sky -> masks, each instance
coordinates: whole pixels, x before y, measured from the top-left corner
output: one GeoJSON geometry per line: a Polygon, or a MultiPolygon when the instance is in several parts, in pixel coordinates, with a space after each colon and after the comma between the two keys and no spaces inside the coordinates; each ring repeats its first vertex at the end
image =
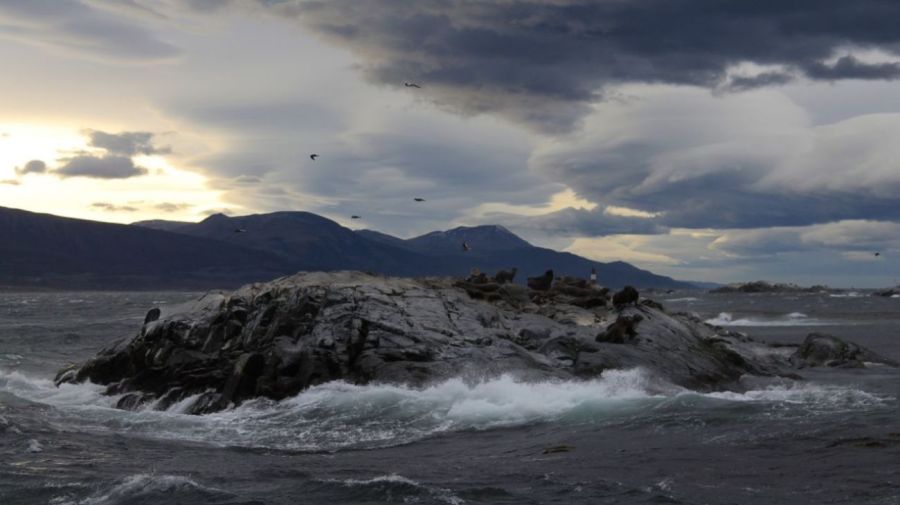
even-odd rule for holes
{"type": "Polygon", "coordinates": [[[369,228],[404,237],[461,225],[502,224],[533,243],[605,261],[622,260],[679,279],[724,282],[757,280],[866,287],[900,284],[900,29],[900,2],[883,0],[293,0],[0,0],[0,206],[120,223],[149,219],[196,221],[218,211],[233,215],[289,210],[313,211],[351,228],[369,228]]]}

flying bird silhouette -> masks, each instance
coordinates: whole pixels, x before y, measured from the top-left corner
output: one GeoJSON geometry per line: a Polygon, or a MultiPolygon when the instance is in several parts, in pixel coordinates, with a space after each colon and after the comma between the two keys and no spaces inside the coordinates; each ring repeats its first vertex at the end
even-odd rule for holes
{"type": "Polygon", "coordinates": [[[414,197],[414,201],[419,202],[423,202],[426,200],[423,198],[416,197],[415,199],[414,197]]]}
{"type": "Polygon", "coordinates": [[[234,233],[246,233],[247,229],[237,228],[234,231],[234,233]]]}
{"type": "Polygon", "coordinates": [[[471,248],[465,240],[462,244],[462,248],[464,252],[468,252],[472,249],[471,248]]]}
{"type": "Polygon", "coordinates": [[[362,218],[358,215],[353,215],[352,214],[351,219],[359,219],[362,218]]]}
{"type": "Polygon", "coordinates": [[[875,252],[874,255],[875,257],[879,257],[880,256],[880,252],[875,252]]]}
{"type": "Polygon", "coordinates": [[[415,83],[405,82],[404,81],[404,86],[408,88],[421,88],[421,86],[415,83]]]}
{"type": "Polygon", "coordinates": [[[315,161],[319,155],[317,154],[311,154],[310,157],[311,160],[315,161]]]}

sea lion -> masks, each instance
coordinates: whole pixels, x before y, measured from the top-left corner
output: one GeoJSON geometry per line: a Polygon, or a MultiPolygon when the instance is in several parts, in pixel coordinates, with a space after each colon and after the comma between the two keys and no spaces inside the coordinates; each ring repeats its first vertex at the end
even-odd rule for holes
{"type": "Polygon", "coordinates": [[[630,304],[636,305],[639,299],[639,293],[634,287],[629,285],[624,287],[622,290],[614,294],[612,299],[613,307],[620,308],[630,304]]]}
{"type": "Polygon", "coordinates": [[[494,279],[498,284],[512,283],[514,279],[518,269],[514,267],[509,270],[501,270],[495,274],[494,279]]]}
{"type": "Polygon", "coordinates": [[[637,335],[636,327],[639,322],[643,320],[643,316],[636,314],[632,316],[619,316],[615,322],[608,326],[606,330],[597,335],[595,341],[600,342],[622,344],[634,339],[637,335]]]}
{"type": "Polygon", "coordinates": [[[554,277],[554,273],[552,269],[546,271],[544,275],[537,277],[531,277],[527,278],[527,286],[531,289],[539,291],[547,291],[551,288],[554,277]]]}

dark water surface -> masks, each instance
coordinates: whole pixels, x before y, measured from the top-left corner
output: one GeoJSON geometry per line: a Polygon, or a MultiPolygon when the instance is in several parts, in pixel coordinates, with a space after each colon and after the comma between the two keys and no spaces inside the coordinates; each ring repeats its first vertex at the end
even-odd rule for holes
{"type": "MultiPolygon", "coordinates": [[[[235,410],[206,416],[187,416],[177,404],[167,411],[124,412],[111,408],[115,400],[101,395],[102,388],[90,385],[54,387],[51,380],[58,367],[89,357],[106,344],[136,332],[148,308],[193,297],[184,293],[0,293],[0,504],[191,504],[484,503],[887,504],[900,503],[900,372],[889,368],[804,371],[805,381],[747,379],[744,393],[699,394],[667,384],[638,369],[610,372],[591,382],[523,384],[508,376],[475,385],[456,379],[420,391],[396,386],[329,384],[282,402],[252,401],[235,410]],[[564,453],[546,450],[563,445],[564,453]]],[[[713,295],[684,292],[655,297],[671,310],[695,311],[705,319],[776,342],[799,342],[810,331],[823,331],[851,339],[900,360],[900,299],[827,295],[713,295]]]]}

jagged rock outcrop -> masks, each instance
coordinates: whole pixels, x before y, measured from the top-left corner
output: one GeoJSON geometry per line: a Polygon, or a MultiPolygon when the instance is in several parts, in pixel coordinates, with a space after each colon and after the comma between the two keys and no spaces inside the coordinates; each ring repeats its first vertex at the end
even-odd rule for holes
{"type": "Polygon", "coordinates": [[[729,388],[742,374],[779,375],[788,364],[781,353],[742,335],[714,328],[689,315],[668,313],[642,303],[613,311],[607,307],[608,291],[571,279],[560,279],[546,291],[535,291],[512,284],[496,285],[491,301],[475,299],[469,293],[484,293],[472,284],[448,279],[413,279],[380,277],[356,272],[304,273],[261,284],[248,285],[232,293],[210,293],[189,304],[152,310],[136,338],[115,344],[84,364],[61,371],[57,382],[90,381],[108,386],[108,393],[122,395],[118,406],[131,409],[151,401],[160,409],[194,395],[191,413],[213,412],[258,396],[282,399],[311,386],[338,379],[360,384],[374,381],[420,385],[462,375],[475,378],[513,372],[525,380],[592,378],[609,369],[643,367],[673,383],[698,390],[729,388]],[[627,320],[621,344],[596,338],[627,320]]]}
{"type": "Polygon", "coordinates": [[[800,368],[821,366],[851,368],[864,368],[866,363],[874,363],[898,367],[900,363],[885,357],[881,356],[866,348],[854,343],[845,341],[834,336],[812,332],[789,358],[790,362],[800,368]]]}

